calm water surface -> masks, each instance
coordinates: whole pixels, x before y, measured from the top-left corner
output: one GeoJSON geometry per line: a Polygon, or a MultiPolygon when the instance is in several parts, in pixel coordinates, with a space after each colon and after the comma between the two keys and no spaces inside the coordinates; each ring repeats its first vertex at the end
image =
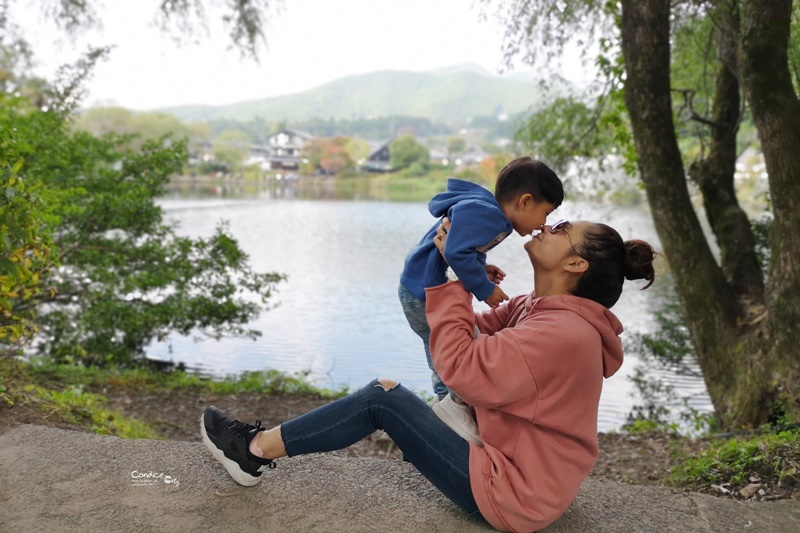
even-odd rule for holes
{"type": "MultiPolygon", "coordinates": [[[[148,351],[149,358],[178,361],[215,377],[271,368],[289,372],[309,370],[316,385],[333,388],[342,385],[357,388],[377,376],[395,377],[412,389],[430,394],[430,378],[421,342],[408,327],[397,299],[397,285],[405,254],[434,222],[423,202],[304,200],[263,191],[243,197],[231,198],[175,193],[159,201],[170,220],[178,222],[180,234],[209,237],[220,220],[229,222],[230,230],[250,257],[254,270],[286,273],[288,280],[280,284],[272,301],[276,307],[262,314],[251,326],[264,332],[258,340],[232,338],[218,341],[174,335],[165,342],[153,344],[148,351]]],[[[617,229],[624,238],[643,238],[658,247],[658,240],[648,213],[641,209],[566,203],[551,216],[553,221],[562,218],[604,221],[617,229]]],[[[637,354],[628,350],[622,370],[605,382],[600,408],[599,429],[605,431],[619,428],[637,400],[634,387],[628,378],[637,364],[637,354]]],[[[489,259],[508,273],[502,287],[508,295],[527,293],[532,289],[532,269],[523,247],[525,239],[514,234],[490,252],[489,259]]],[[[636,283],[628,283],[614,310],[629,333],[651,331],[655,326],[653,312],[658,306],[659,290],[638,291],[636,283]]],[[[665,376],[683,390],[692,390],[700,397],[695,404],[701,411],[709,409],[702,382],[665,376]]],[[[483,303],[475,301],[475,309],[489,309],[483,303]]]]}

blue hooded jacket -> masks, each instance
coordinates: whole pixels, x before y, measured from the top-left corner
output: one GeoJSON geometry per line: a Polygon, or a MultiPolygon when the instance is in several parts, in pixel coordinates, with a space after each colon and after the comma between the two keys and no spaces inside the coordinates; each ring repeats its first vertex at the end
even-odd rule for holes
{"type": "Polygon", "coordinates": [[[446,192],[434,196],[428,205],[430,213],[439,219],[446,215],[452,222],[445,243],[444,258],[433,242],[440,220],[435,223],[418,244],[408,253],[400,280],[401,284],[419,299],[425,301],[425,288],[437,286],[446,282],[445,269],[450,265],[466,288],[482,301],[492,294],[495,284],[487,278],[485,268],[487,252],[512,233],[513,228],[492,193],[477,184],[461,180],[449,178],[446,192]]]}

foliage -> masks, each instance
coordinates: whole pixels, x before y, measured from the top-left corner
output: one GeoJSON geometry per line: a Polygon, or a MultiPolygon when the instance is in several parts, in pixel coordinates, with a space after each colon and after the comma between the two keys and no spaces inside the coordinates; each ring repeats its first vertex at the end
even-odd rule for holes
{"type": "Polygon", "coordinates": [[[24,403],[36,405],[40,409],[48,413],[48,416],[54,416],[70,424],[89,427],[93,431],[98,434],[118,436],[122,438],[144,438],[153,439],[158,437],[157,433],[146,424],[136,420],[127,419],[117,411],[104,408],[107,399],[101,395],[85,392],[82,386],[73,386],[61,391],[46,389],[33,385],[27,385],[25,389],[24,403]]]}
{"type": "Polygon", "coordinates": [[[94,107],[76,114],[72,122],[74,129],[87,132],[97,136],[113,133],[122,134],[132,134],[136,135],[135,139],[140,143],[147,140],[158,139],[168,134],[178,139],[185,139],[191,151],[195,151],[202,145],[210,141],[210,129],[207,124],[201,123],[185,124],[175,117],[166,113],[154,112],[135,113],[127,109],[116,107],[94,107]]]}
{"type": "MultiPolygon", "coordinates": [[[[194,38],[197,32],[207,32],[209,18],[221,21],[233,46],[239,50],[242,55],[257,58],[261,43],[265,38],[265,28],[274,8],[281,4],[281,0],[241,0],[220,2],[209,0],[172,0],[157,2],[154,14],[155,23],[167,32],[173,33],[176,39],[187,38],[194,38]]],[[[39,8],[43,14],[54,21],[61,30],[70,35],[74,35],[101,24],[98,8],[103,4],[98,0],[38,0],[39,8]]],[[[0,16],[5,16],[5,7],[0,4],[0,16]]]]}
{"type": "MultiPolygon", "coordinates": [[[[515,140],[527,150],[544,160],[562,176],[571,192],[591,195],[592,188],[582,187],[581,182],[594,181],[594,189],[602,188],[603,175],[609,162],[621,159],[621,167],[629,176],[635,173],[637,157],[624,102],[624,66],[615,29],[618,23],[618,6],[614,3],[583,1],[560,3],[511,1],[498,3],[497,13],[506,25],[505,53],[508,64],[517,55],[527,63],[544,62],[542,92],[545,96],[543,104],[516,128],[515,140]],[[599,78],[582,88],[564,88],[561,78],[555,75],[548,79],[564,49],[570,45],[579,47],[582,59],[586,64],[591,50],[596,52],[593,62],[599,78]],[[597,48],[585,47],[590,42],[600,43],[597,48]]],[[[608,183],[607,188],[616,189],[620,183],[608,183]]]]}
{"type": "Polygon", "coordinates": [[[0,132],[0,176],[3,186],[0,196],[0,346],[5,347],[4,354],[15,353],[16,348],[26,343],[38,331],[29,302],[43,292],[42,279],[53,265],[51,236],[45,225],[46,216],[36,190],[30,191],[19,173],[25,163],[17,151],[18,139],[13,128],[1,127],[0,132]]]}
{"type": "Polygon", "coordinates": [[[393,140],[389,145],[390,158],[392,167],[398,169],[409,168],[412,164],[419,163],[423,165],[428,163],[430,159],[429,153],[427,148],[410,135],[401,135],[393,140]]]}
{"type": "Polygon", "coordinates": [[[458,154],[463,153],[466,147],[466,141],[461,137],[451,137],[447,139],[447,153],[449,157],[458,154]]]}
{"type": "Polygon", "coordinates": [[[368,157],[368,147],[363,143],[356,140],[341,136],[336,136],[331,138],[313,138],[303,149],[303,157],[308,161],[304,165],[303,171],[310,174],[319,172],[328,175],[333,175],[348,171],[355,170],[357,166],[357,160],[368,157]]]}
{"type": "Polygon", "coordinates": [[[247,372],[237,376],[230,376],[223,379],[213,379],[181,370],[161,371],[145,366],[134,368],[123,368],[117,367],[103,368],[59,364],[46,361],[38,361],[33,364],[23,365],[16,370],[17,374],[16,382],[31,383],[47,389],[83,386],[101,390],[106,387],[127,387],[139,390],[147,390],[157,393],[163,391],[195,390],[204,391],[210,394],[233,394],[247,392],[257,392],[268,394],[295,395],[312,395],[333,399],[346,395],[348,389],[333,390],[315,387],[308,379],[309,371],[288,374],[272,369],[254,372],[247,372]]]}
{"type": "Polygon", "coordinates": [[[23,163],[14,170],[41,202],[34,219],[44,235],[51,234],[61,267],[40,273],[40,282],[56,289],[50,295],[36,294],[14,309],[29,314],[40,328],[39,351],[61,361],[89,364],[134,364],[151,340],[162,339],[172,331],[186,335],[197,330],[215,339],[225,335],[260,335],[246,326],[266,305],[275,284],[284,278],[281,274],[252,272],[246,255],[222,224],[212,236],[193,239],[179,236],[175,228],[166,223],[161,208],[155,203],[173,174],[180,171],[186,160],[186,144],[167,137],[136,142],[132,135],[109,134],[101,137],[69,129],[70,98],[79,93],[79,81],[87,74],[79,69],[72,81],[61,85],[73,91],[66,95],[48,87],[39,96],[47,105],[31,105],[29,99],[0,95],[0,132],[14,132],[15,160],[23,163]]]}
{"type": "Polygon", "coordinates": [[[715,443],[697,457],[686,457],[682,463],[674,467],[670,474],[670,480],[673,484],[695,490],[700,490],[716,485],[737,494],[739,490],[750,483],[768,479],[777,479],[781,485],[796,486],[800,481],[800,432],[796,429],[743,438],[731,438],[715,443]]]}
{"type": "Polygon", "coordinates": [[[573,97],[563,97],[557,99],[547,107],[533,114],[528,121],[516,134],[516,140],[523,142],[534,154],[546,154],[547,164],[558,171],[566,170],[571,160],[576,157],[601,158],[612,151],[613,140],[608,129],[600,129],[595,110],[573,97]]]}
{"type": "Polygon", "coordinates": [[[652,418],[636,418],[624,425],[623,429],[626,433],[633,434],[648,434],[658,432],[656,433],[676,434],[680,432],[677,424],[673,423],[669,424],[652,418]]]}
{"type": "Polygon", "coordinates": [[[233,171],[238,171],[249,153],[250,141],[246,134],[236,130],[226,130],[214,139],[213,144],[213,153],[215,158],[223,163],[233,171]]]}
{"type": "MultiPolygon", "coordinates": [[[[43,413],[45,419],[55,423],[62,422],[88,428],[99,434],[114,435],[124,438],[158,438],[157,432],[144,423],[127,418],[117,411],[107,408],[107,400],[104,396],[86,391],[86,384],[79,380],[72,381],[52,379],[52,372],[46,380],[37,379],[43,374],[32,373],[29,365],[16,360],[0,360],[0,376],[3,384],[0,388],[0,399],[9,409],[32,408],[43,413]]],[[[70,366],[67,373],[73,375],[78,367],[70,366]]]]}

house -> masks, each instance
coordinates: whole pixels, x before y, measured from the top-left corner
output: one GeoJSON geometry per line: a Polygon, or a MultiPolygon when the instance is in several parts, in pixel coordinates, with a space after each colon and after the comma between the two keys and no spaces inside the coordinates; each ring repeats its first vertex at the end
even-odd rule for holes
{"type": "Polygon", "coordinates": [[[372,151],[367,159],[361,166],[362,170],[369,172],[390,172],[394,170],[391,164],[389,145],[391,141],[387,141],[372,151]]]}
{"type": "Polygon", "coordinates": [[[454,158],[454,162],[457,167],[467,167],[479,165],[479,164],[490,155],[482,149],[473,148],[468,151],[454,158]]]}
{"type": "Polygon", "coordinates": [[[268,142],[268,148],[267,161],[270,169],[288,169],[297,170],[302,162],[302,148],[313,138],[309,134],[295,130],[287,129],[283,129],[269,137],[268,142]]]}
{"type": "Polygon", "coordinates": [[[271,151],[269,145],[263,145],[251,144],[248,148],[248,157],[244,162],[244,166],[257,166],[263,170],[267,170],[270,169],[270,157],[271,151]]]}

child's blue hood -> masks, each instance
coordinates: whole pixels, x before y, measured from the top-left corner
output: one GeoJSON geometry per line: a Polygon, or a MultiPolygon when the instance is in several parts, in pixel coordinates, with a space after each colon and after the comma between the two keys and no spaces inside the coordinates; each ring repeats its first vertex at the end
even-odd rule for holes
{"type": "Polygon", "coordinates": [[[483,187],[474,183],[454,178],[449,178],[447,182],[447,187],[446,192],[438,194],[431,199],[428,207],[430,212],[433,216],[438,218],[447,215],[448,211],[455,203],[466,200],[472,197],[476,200],[497,204],[493,194],[483,187]]]}

